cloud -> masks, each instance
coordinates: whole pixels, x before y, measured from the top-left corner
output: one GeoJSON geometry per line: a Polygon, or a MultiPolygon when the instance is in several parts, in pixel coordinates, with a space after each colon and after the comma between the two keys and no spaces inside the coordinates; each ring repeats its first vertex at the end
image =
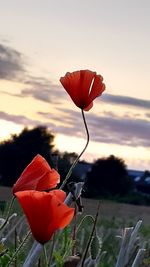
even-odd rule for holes
{"type": "Polygon", "coordinates": [[[150,118],[150,113],[147,113],[144,115],[148,118],[150,118]]]}
{"type": "MultiPolygon", "coordinates": [[[[149,140],[150,132],[150,122],[149,120],[131,117],[128,116],[123,118],[124,117],[118,116],[112,112],[103,112],[100,117],[92,113],[86,113],[85,115],[87,122],[90,134],[90,140],[92,141],[110,144],[114,144],[125,145],[133,147],[137,146],[150,147],[150,138],[149,140]]],[[[26,126],[31,126],[33,127],[43,125],[47,126],[55,135],[60,133],[65,135],[74,136],[82,138],[86,138],[85,130],[81,114],[78,110],[72,110],[65,108],[58,108],[58,112],[63,112],[59,114],[57,113],[37,112],[37,114],[41,116],[41,119],[35,120],[28,118],[22,115],[13,115],[0,111],[0,119],[10,121],[26,126]],[[44,124],[42,121],[42,116],[45,120],[44,124]]]]}
{"type": "MultiPolygon", "coordinates": [[[[124,117],[119,116],[112,112],[104,112],[99,116],[89,113],[85,114],[90,132],[91,140],[98,142],[108,143],[112,144],[116,144],[132,146],[139,146],[150,147],[150,138],[149,140],[150,132],[150,121],[145,119],[141,119],[133,116],[132,115],[124,117]]],[[[54,116],[58,126],[54,126],[54,130],[58,133],[62,133],[68,135],[75,135],[79,137],[85,138],[85,132],[83,123],[81,115],[79,111],[72,110],[65,108],[58,108],[58,112],[62,110],[62,116],[63,120],[61,120],[60,116],[54,116]],[[60,120],[64,122],[65,126],[58,125],[58,123],[60,120]]],[[[46,117],[47,113],[42,112],[40,116],[46,117]]]]}
{"type": "Polygon", "coordinates": [[[41,124],[41,122],[37,120],[33,120],[26,117],[22,115],[14,115],[6,113],[7,112],[0,111],[0,119],[3,120],[14,122],[14,123],[23,125],[28,126],[36,126],[40,124],[41,124]]]}
{"type": "Polygon", "coordinates": [[[116,104],[128,106],[133,107],[148,109],[150,108],[150,100],[139,99],[137,98],[126,96],[114,95],[108,94],[104,94],[101,96],[101,100],[104,102],[116,105],[116,104]]]}
{"type": "MultiPolygon", "coordinates": [[[[51,77],[50,79],[39,77],[30,76],[28,72],[25,67],[24,56],[23,54],[12,48],[3,44],[0,44],[0,79],[17,80],[21,81],[24,85],[24,89],[22,89],[21,93],[17,95],[15,94],[9,93],[11,96],[26,97],[30,96],[37,100],[59,104],[64,100],[69,100],[69,96],[62,87],[61,85],[56,85],[51,82],[51,77]]],[[[135,108],[135,107],[139,108],[148,109],[150,108],[150,100],[145,100],[127,96],[115,95],[105,93],[101,96],[100,101],[104,103],[108,103],[112,105],[119,105],[131,107],[135,108]]],[[[2,91],[1,91],[3,93],[7,93],[2,91]]]]}
{"type": "Polygon", "coordinates": [[[2,44],[0,44],[0,79],[14,80],[17,78],[19,78],[22,73],[24,73],[25,70],[24,69],[23,59],[23,55],[17,51],[9,47],[2,44]]]}
{"type": "Polygon", "coordinates": [[[11,92],[7,92],[3,90],[0,91],[3,94],[5,94],[16,97],[32,97],[37,100],[43,101],[48,103],[51,102],[55,102],[55,104],[59,104],[66,95],[63,89],[59,86],[52,83],[50,79],[45,78],[41,77],[31,76],[26,68],[24,60],[24,55],[19,52],[16,50],[8,46],[1,44],[0,45],[0,80],[2,79],[21,82],[24,86],[24,89],[21,90],[20,94],[14,94],[11,92]]]}
{"type": "Polygon", "coordinates": [[[66,129],[66,126],[62,126],[62,128],[58,125],[59,126],[54,125],[56,124],[50,121],[50,120],[44,123],[39,120],[37,120],[31,119],[23,115],[14,115],[1,111],[0,112],[0,120],[3,120],[13,122],[17,124],[22,125],[25,127],[34,127],[43,125],[48,127],[50,131],[57,133],[58,128],[61,131],[63,131],[63,129],[66,129]]]}
{"type": "MultiPolygon", "coordinates": [[[[55,102],[53,103],[58,104],[60,103],[64,100],[69,100],[69,97],[67,93],[61,86],[57,85],[51,83],[51,80],[40,78],[32,77],[27,83],[26,81],[26,85],[30,85],[30,88],[23,89],[21,93],[21,96],[31,96],[36,99],[46,102],[55,102]]],[[[102,103],[108,103],[112,105],[119,105],[133,108],[150,109],[150,100],[139,99],[137,98],[125,96],[107,94],[103,94],[98,100],[102,103]]]]}
{"type": "MultiPolygon", "coordinates": [[[[22,125],[34,127],[38,125],[43,125],[40,119],[40,116],[44,118],[46,122],[43,124],[55,133],[59,133],[85,138],[85,134],[84,127],[79,109],[71,109],[67,107],[70,105],[64,106],[65,101],[70,100],[68,95],[62,87],[63,86],[53,84],[50,79],[39,77],[30,76],[24,67],[23,55],[17,51],[0,43],[0,79],[6,79],[11,80],[20,79],[22,74],[22,82],[24,85],[24,89],[22,89],[20,94],[17,95],[9,92],[2,92],[12,96],[25,97],[31,97],[38,100],[52,104],[56,111],[55,113],[47,113],[42,111],[36,112],[39,116],[39,120],[30,119],[23,115],[14,115],[1,111],[0,112],[0,119],[14,122],[22,125]]],[[[108,103],[111,105],[119,105],[134,108],[137,114],[129,113],[123,117],[119,116],[111,111],[104,112],[99,115],[90,112],[86,114],[88,124],[91,138],[93,141],[114,144],[133,146],[139,146],[150,147],[150,138],[149,140],[150,132],[149,122],[150,115],[149,111],[150,105],[150,100],[139,99],[132,97],[107,94],[104,93],[99,100],[103,103],[108,103]],[[145,115],[148,119],[141,119],[139,111],[143,109],[148,110],[145,115]]],[[[73,104],[69,101],[67,102],[73,104]]]]}
{"type": "Polygon", "coordinates": [[[134,117],[128,118],[130,117],[124,118],[114,115],[112,116],[105,116],[99,117],[91,115],[90,116],[88,120],[89,122],[89,126],[92,138],[94,138],[94,141],[108,143],[124,145],[133,146],[137,146],[150,147],[150,138],[149,140],[150,132],[150,126],[149,128],[150,123],[148,120],[142,119],[134,119],[134,117]]]}
{"type": "Polygon", "coordinates": [[[52,83],[50,79],[43,78],[39,77],[31,77],[28,75],[27,77],[26,75],[26,80],[24,82],[25,88],[21,90],[21,94],[17,96],[22,97],[29,97],[29,96],[37,100],[43,101],[49,103],[59,104],[62,103],[63,99],[66,99],[67,97],[65,91],[59,86],[52,83]]]}

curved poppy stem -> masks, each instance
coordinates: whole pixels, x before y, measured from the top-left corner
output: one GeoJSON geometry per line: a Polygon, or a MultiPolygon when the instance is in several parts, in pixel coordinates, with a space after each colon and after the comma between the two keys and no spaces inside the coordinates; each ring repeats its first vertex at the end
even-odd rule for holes
{"type": "Polygon", "coordinates": [[[82,115],[83,120],[86,132],[87,137],[87,141],[85,146],[81,153],[79,155],[71,166],[67,174],[65,179],[60,187],[60,189],[63,189],[66,184],[72,173],[73,168],[75,167],[79,160],[81,156],[82,156],[86,149],[89,143],[89,133],[88,128],[85,117],[83,109],[81,109],[82,115]]]}
{"type": "Polygon", "coordinates": [[[11,210],[12,207],[15,199],[15,197],[14,195],[11,199],[11,201],[9,205],[6,217],[5,222],[1,225],[0,230],[1,231],[7,223],[9,219],[9,217],[11,210]]]}
{"type": "Polygon", "coordinates": [[[86,246],[85,251],[83,255],[81,260],[81,264],[80,267],[84,267],[84,263],[89,249],[93,235],[96,228],[96,225],[98,218],[100,206],[100,200],[98,203],[97,211],[95,217],[94,222],[90,236],[88,242],[86,246]]]}
{"type": "Polygon", "coordinates": [[[95,218],[93,216],[88,214],[89,215],[85,215],[80,222],[77,228],[77,232],[78,232],[84,221],[88,218],[90,218],[94,224],[95,218]]]}

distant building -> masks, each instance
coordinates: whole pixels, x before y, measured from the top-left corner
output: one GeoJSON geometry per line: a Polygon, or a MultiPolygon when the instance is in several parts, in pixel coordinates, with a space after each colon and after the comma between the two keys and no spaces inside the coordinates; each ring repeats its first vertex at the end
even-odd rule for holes
{"type": "Polygon", "coordinates": [[[143,174],[139,181],[136,182],[136,187],[139,192],[150,195],[150,173],[149,171],[145,171],[144,173],[143,171],[143,174]]]}
{"type": "MultiPolygon", "coordinates": [[[[147,194],[150,194],[150,172],[148,171],[142,171],[138,170],[128,169],[127,171],[129,176],[131,177],[136,190],[139,192],[147,194]]],[[[74,169],[73,172],[78,181],[85,181],[87,173],[91,171],[93,164],[93,163],[84,162],[83,160],[83,162],[79,162],[74,169]]]]}
{"type": "Polygon", "coordinates": [[[140,180],[144,173],[144,171],[134,170],[128,169],[130,170],[127,170],[129,176],[132,178],[135,183],[139,181],[140,181],[140,180]]]}
{"type": "Polygon", "coordinates": [[[87,173],[90,172],[93,164],[91,163],[86,162],[82,161],[83,162],[78,162],[78,163],[75,168],[74,167],[73,173],[77,179],[79,181],[83,181],[81,182],[85,181],[87,173]]]}

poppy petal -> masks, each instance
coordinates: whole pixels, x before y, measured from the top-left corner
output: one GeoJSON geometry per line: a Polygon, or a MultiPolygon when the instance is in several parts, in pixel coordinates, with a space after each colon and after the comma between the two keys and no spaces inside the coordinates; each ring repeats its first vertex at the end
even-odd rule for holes
{"type": "Polygon", "coordinates": [[[62,193],[55,192],[60,190],[55,190],[48,193],[46,192],[41,192],[33,190],[28,190],[30,191],[26,191],[16,192],[15,194],[19,202],[23,209],[29,223],[32,233],[34,237],[39,243],[43,244],[49,241],[51,237],[55,231],[68,225],[71,221],[74,215],[74,209],[70,208],[61,201],[60,200],[60,196],[62,193]],[[56,196],[59,195],[59,197],[56,196]]]}
{"type": "Polygon", "coordinates": [[[17,181],[14,185],[13,188],[13,193],[18,192],[16,191],[33,190],[37,189],[36,187],[38,186],[38,190],[43,190],[48,189],[54,187],[60,182],[60,178],[59,174],[55,171],[52,170],[47,162],[42,156],[38,154],[38,155],[34,157],[30,164],[26,167],[17,181]],[[43,182],[43,187],[42,184],[42,180],[43,182]]]}
{"type": "Polygon", "coordinates": [[[103,78],[99,75],[97,75],[94,80],[91,90],[89,97],[90,97],[92,101],[97,97],[100,96],[105,89],[105,87],[104,83],[102,83],[103,78]]]}
{"type": "Polygon", "coordinates": [[[80,72],[78,71],[71,73],[66,73],[66,75],[65,76],[60,78],[60,81],[65,89],[72,99],[74,103],[78,106],[80,105],[80,72]]]}
{"type": "Polygon", "coordinates": [[[96,73],[89,70],[81,70],[80,73],[80,91],[81,89],[83,99],[87,99],[88,97],[90,88],[94,77],[95,77],[96,73]]]}
{"type": "Polygon", "coordinates": [[[51,206],[51,210],[53,210],[53,212],[52,212],[54,216],[51,226],[51,228],[53,224],[53,227],[54,231],[58,229],[61,229],[67,226],[71,221],[74,215],[74,208],[70,208],[65,204],[62,202],[60,202],[60,191],[57,195],[59,194],[59,196],[56,196],[56,192],[57,191],[59,191],[59,190],[55,190],[55,191],[51,191],[50,193],[53,197],[52,196],[51,206]]]}
{"type": "Polygon", "coordinates": [[[64,202],[66,197],[66,193],[64,191],[60,190],[56,189],[58,190],[53,190],[53,194],[55,194],[58,199],[63,202],[64,202]]]}
{"type": "Polygon", "coordinates": [[[60,176],[56,170],[54,169],[50,169],[52,170],[48,172],[45,174],[46,175],[42,177],[42,180],[41,178],[37,184],[36,189],[37,190],[39,191],[51,189],[56,187],[57,183],[61,182],[60,181],[60,176]]]}
{"type": "Polygon", "coordinates": [[[102,76],[98,75],[94,72],[89,70],[79,70],[81,71],[76,71],[71,73],[67,72],[65,76],[60,78],[60,81],[65,89],[72,99],[76,106],[87,111],[91,109],[93,100],[98,96],[105,90],[105,86],[102,82],[102,76]]]}
{"type": "Polygon", "coordinates": [[[89,111],[93,106],[93,102],[92,102],[89,104],[90,105],[85,108],[84,107],[84,111],[89,111]]]}

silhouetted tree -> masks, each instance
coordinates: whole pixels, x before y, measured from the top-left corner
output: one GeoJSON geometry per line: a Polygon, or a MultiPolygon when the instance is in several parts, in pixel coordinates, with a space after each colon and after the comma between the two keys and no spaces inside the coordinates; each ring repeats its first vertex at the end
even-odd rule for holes
{"type": "Polygon", "coordinates": [[[131,186],[131,181],[128,175],[127,171],[126,166],[123,160],[112,155],[107,158],[103,158],[99,159],[94,163],[92,168],[90,172],[87,174],[87,178],[85,186],[86,190],[86,195],[89,196],[97,196],[120,195],[120,196],[124,195],[130,190],[131,186]]]}
{"type": "Polygon", "coordinates": [[[49,132],[46,127],[42,126],[40,126],[30,130],[26,128],[18,135],[12,135],[10,139],[0,143],[0,174],[1,178],[0,181],[1,185],[12,186],[26,166],[29,164],[35,155],[40,154],[50,163],[52,164],[51,159],[51,153],[53,149],[54,145],[53,143],[54,139],[54,135],[49,132]]]}

